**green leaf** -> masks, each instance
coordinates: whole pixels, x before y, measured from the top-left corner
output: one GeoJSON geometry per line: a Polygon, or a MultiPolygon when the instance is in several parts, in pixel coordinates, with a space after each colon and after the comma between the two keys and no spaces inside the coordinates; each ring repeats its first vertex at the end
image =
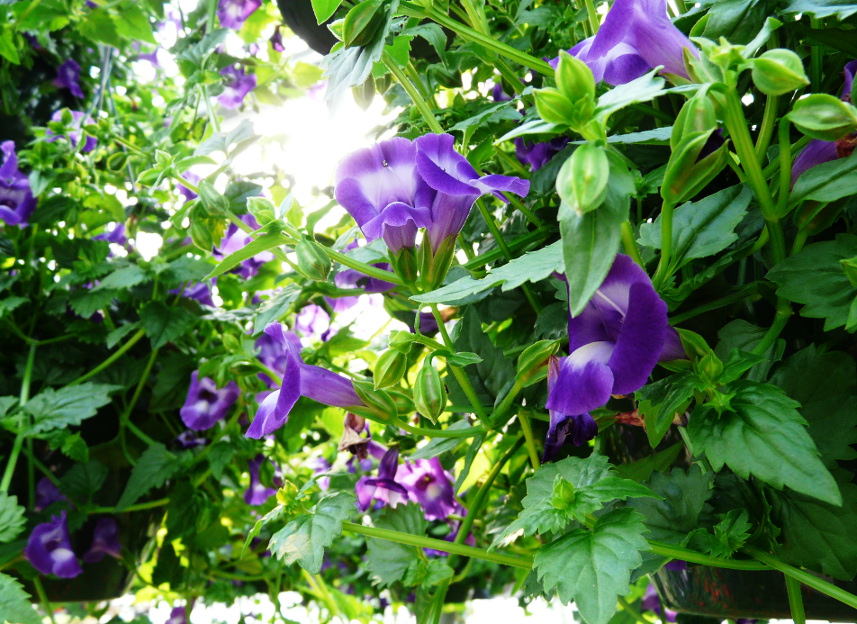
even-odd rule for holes
{"type": "Polygon", "coordinates": [[[688,534],[699,526],[698,521],[699,517],[712,494],[713,473],[703,474],[698,464],[685,471],[680,468],[674,468],[669,474],[658,472],[652,473],[648,486],[662,499],[641,498],[630,501],[629,505],[643,515],[651,539],[677,545],[684,545],[688,539],[688,534]]]}
{"type": "Polygon", "coordinates": [[[563,603],[574,602],[583,620],[590,624],[607,624],[616,610],[618,597],[628,594],[630,587],[630,573],[642,563],[640,552],[648,548],[648,542],[641,536],[645,529],[640,515],[632,509],[624,508],[611,511],[599,518],[592,529],[575,529],[559,539],[541,548],[534,558],[534,568],[546,591],[556,589],[558,597],[563,603]]]}
{"type": "Polygon", "coordinates": [[[116,510],[121,511],[135,503],[141,497],[154,488],[160,487],[171,477],[176,474],[181,466],[180,458],[168,451],[163,444],[157,443],[146,449],[137,461],[133,469],[125,489],[120,499],[116,505],[116,510]]]}
{"type": "Polygon", "coordinates": [[[27,297],[11,296],[3,299],[0,303],[0,318],[4,317],[9,313],[28,301],[27,297]]]}
{"type": "MultiPolygon", "coordinates": [[[[410,455],[409,459],[429,459],[433,457],[438,456],[445,452],[455,449],[458,445],[467,440],[460,438],[433,438],[430,442],[410,455]]],[[[453,431],[467,429],[471,426],[466,420],[461,420],[446,428],[453,431]]]]}
{"type": "MultiPolygon", "coordinates": [[[[456,352],[474,352],[482,359],[479,363],[471,365],[476,368],[465,368],[482,405],[493,405],[496,398],[507,384],[514,378],[515,370],[511,361],[503,355],[503,350],[497,347],[483,330],[481,320],[474,306],[468,306],[464,312],[462,320],[457,327],[458,335],[453,337],[456,352]]],[[[449,396],[454,404],[470,404],[452,375],[448,375],[443,379],[449,385],[449,396]]]]}
{"type": "Polygon", "coordinates": [[[325,549],[342,532],[342,522],[347,519],[354,509],[354,498],[351,493],[337,492],[320,500],[309,514],[302,515],[291,521],[282,529],[273,535],[268,547],[277,557],[288,565],[298,562],[308,573],[316,574],[320,572],[325,549]]]}
{"type": "Polygon", "coordinates": [[[750,537],[751,524],[748,520],[748,514],[746,509],[734,509],[721,516],[722,520],[714,526],[713,534],[703,529],[699,529],[692,535],[691,545],[694,549],[701,550],[715,557],[729,558],[743,546],[750,537]]]}
{"type": "MultiPolygon", "coordinates": [[[[764,336],[768,329],[755,326],[742,319],[737,319],[730,322],[720,329],[717,334],[720,341],[715,348],[715,354],[722,360],[728,360],[731,354],[736,351],[743,352],[751,352],[764,336]]],[[[750,368],[746,378],[752,381],[765,381],[773,364],[780,360],[785,349],[785,340],[779,339],[762,354],[762,361],[750,368]]]]}
{"type": "Polygon", "coordinates": [[[657,382],[648,384],[634,394],[638,402],[639,413],[645,422],[646,431],[650,445],[654,448],[660,443],[672,424],[677,412],[685,408],[692,398],[696,390],[700,389],[704,385],[697,375],[687,371],[682,371],[657,382]]]}
{"type": "Polygon", "coordinates": [[[107,336],[106,341],[106,345],[108,349],[112,349],[117,344],[128,334],[134,330],[138,329],[137,323],[126,323],[111,331],[107,336]]]}
{"type": "Polygon", "coordinates": [[[14,539],[23,531],[26,521],[24,516],[25,512],[25,508],[18,504],[16,496],[10,496],[5,493],[0,493],[0,543],[6,543],[10,542],[14,539]]]}
{"type": "MultiPolygon", "coordinates": [[[[749,188],[739,185],[725,189],[696,202],[688,202],[674,210],[672,243],[674,256],[672,264],[677,270],[693,259],[711,256],[726,248],[738,239],[735,229],[744,217],[753,195],[749,188]]],[[[643,223],[640,228],[640,244],[655,249],[661,249],[661,216],[652,223],[643,223]]]]}
{"type": "Polygon", "coordinates": [[[441,288],[422,295],[413,296],[411,299],[420,303],[442,303],[452,305],[471,301],[473,297],[501,285],[504,292],[518,287],[528,282],[537,282],[547,278],[554,272],[562,272],[564,268],[562,253],[562,243],[559,241],[539,250],[527,253],[490,272],[485,278],[477,279],[467,276],[441,288]]]}
{"type": "Polygon", "coordinates": [[[151,301],[144,305],[140,312],[140,322],[146,334],[151,340],[153,349],[156,349],[181,336],[193,326],[196,320],[193,314],[183,308],[171,308],[159,301],[151,301]]]}
{"type": "Polygon", "coordinates": [[[783,530],[779,540],[780,545],[776,553],[783,561],[844,580],[851,580],[857,573],[857,541],[853,540],[854,528],[857,524],[857,485],[843,479],[838,483],[843,499],[842,506],[834,506],[794,492],[786,491],[773,497],[773,507],[777,525],[783,530]]]}
{"type": "Polygon", "coordinates": [[[802,174],[795,183],[789,198],[789,206],[796,206],[800,201],[811,200],[828,203],[853,194],[853,190],[857,184],[857,155],[850,156],[817,165],[802,174]]]}
{"type": "Polygon", "coordinates": [[[594,116],[604,121],[613,113],[629,105],[648,101],[656,97],[664,92],[665,79],[657,76],[657,71],[653,71],[630,82],[616,86],[599,97],[594,116]]]}
{"type": "Polygon", "coordinates": [[[800,313],[804,317],[825,319],[824,330],[829,331],[846,324],[852,303],[857,297],[857,288],[849,280],[840,261],[857,255],[857,236],[850,234],[839,234],[834,241],[827,241],[813,244],[806,247],[799,253],[779,263],[766,276],[778,285],[777,294],[795,302],[805,304],[800,313]]]}
{"type": "Polygon", "coordinates": [[[138,40],[153,44],[157,44],[152,32],[152,26],[146,13],[135,2],[129,2],[122,5],[120,9],[121,13],[121,19],[116,19],[115,24],[119,35],[133,41],[138,40]]]}
{"type": "Polygon", "coordinates": [[[620,464],[616,466],[616,472],[621,478],[630,479],[637,482],[644,482],[650,478],[653,473],[667,470],[675,461],[684,449],[684,445],[680,441],[663,450],[637,460],[627,463],[620,464]]]}
{"type": "Polygon", "coordinates": [[[319,25],[327,21],[341,4],[342,0],[312,0],[312,7],[319,25]]]}
{"type": "Polygon", "coordinates": [[[767,3],[761,0],[719,0],[705,4],[707,20],[701,35],[716,42],[720,37],[724,37],[732,44],[748,44],[757,34],[761,28],[768,13],[767,3]]]}
{"type": "Polygon", "coordinates": [[[100,407],[110,403],[109,393],[118,389],[117,386],[87,382],[74,386],[68,386],[58,390],[47,388],[27,402],[24,408],[34,419],[27,431],[29,435],[42,433],[56,429],[79,425],[84,420],[95,415],[100,407]]]}
{"type": "Polygon", "coordinates": [[[268,232],[256,238],[242,248],[232,253],[221,261],[206,278],[213,278],[223,274],[245,260],[270,249],[277,248],[289,242],[289,240],[278,232],[268,232]]]}
{"type": "Polygon", "coordinates": [[[850,446],[857,443],[857,372],[854,359],[844,352],[819,353],[815,347],[811,346],[793,355],[774,374],[770,381],[787,392],[790,397],[801,403],[800,414],[809,424],[809,432],[826,462],[857,459],[857,451],[850,446]]]}
{"type": "Polygon", "coordinates": [[[115,296],[115,292],[109,290],[91,289],[79,289],[71,294],[69,300],[69,304],[73,311],[82,318],[90,318],[94,313],[110,304],[115,296]]]}
{"type": "Polygon", "coordinates": [[[99,491],[108,476],[108,468],[100,462],[94,460],[83,464],[76,464],[60,479],[60,490],[75,500],[89,501],[95,492],[99,491]]]}
{"type": "Polygon", "coordinates": [[[620,243],[621,225],[628,217],[630,197],[634,190],[633,180],[625,167],[611,156],[610,177],[604,202],[596,209],[581,215],[563,203],[560,207],[559,215],[565,271],[569,290],[569,310],[573,317],[580,314],[601,284],[612,266],[620,243]]]}
{"type": "Polygon", "coordinates": [[[723,387],[722,392],[732,397],[720,414],[710,403],[697,407],[691,416],[687,430],[695,453],[704,452],[716,472],[725,464],[740,477],[747,479],[752,475],[778,489],[786,487],[833,504],[841,504],[841,496],[833,478],[821,461],[817,450],[806,428],[806,423],[797,410],[800,404],[774,385],[740,380],[723,387]]]}
{"type": "Polygon", "coordinates": [[[30,602],[30,597],[16,579],[0,572],[0,614],[0,618],[11,624],[41,624],[43,620],[30,602]]]}
{"type": "Polygon", "coordinates": [[[254,319],[254,335],[262,332],[269,323],[277,320],[289,312],[292,305],[301,293],[300,287],[295,285],[288,285],[277,292],[260,305],[254,319]]]}
{"type": "Polygon", "coordinates": [[[844,20],[857,12],[857,3],[850,2],[847,0],[792,0],[783,10],[784,13],[797,13],[810,14],[819,19],[834,16],[839,20],[844,20]]]}
{"type": "Polygon", "coordinates": [[[172,284],[177,285],[184,282],[196,282],[201,280],[211,272],[211,266],[207,261],[194,257],[182,256],[166,265],[161,275],[172,284]]]}
{"type": "Polygon", "coordinates": [[[86,38],[116,47],[121,49],[123,43],[118,31],[116,22],[108,9],[98,8],[86,12],[84,19],[78,23],[77,28],[80,33],[86,38]]]}
{"type": "Polygon", "coordinates": [[[146,271],[137,265],[131,265],[119,269],[111,273],[101,280],[94,290],[109,289],[127,289],[148,280],[150,277],[146,271]]]}
{"type": "Polygon", "coordinates": [[[434,558],[430,560],[420,559],[413,560],[408,567],[402,581],[405,586],[411,587],[419,585],[425,588],[429,588],[453,576],[454,570],[441,558],[434,558]]]}
{"type": "Polygon", "coordinates": [[[2,56],[11,63],[17,65],[21,63],[16,44],[16,33],[10,28],[4,28],[0,34],[0,56],[2,56]]]}
{"type": "MultiPolygon", "coordinates": [[[[367,546],[366,565],[374,582],[385,587],[403,579],[411,566],[415,569],[408,575],[412,577],[406,585],[414,585],[421,583],[425,578],[426,569],[420,577],[417,567],[421,561],[419,549],[413,546],[403,545],[380,539],[367,538],[367,546]]],[[[376,527],[420,536],[424,536],[428,524],[419,505],[409,504],[386,509],[374,522],[376,527]]]]}

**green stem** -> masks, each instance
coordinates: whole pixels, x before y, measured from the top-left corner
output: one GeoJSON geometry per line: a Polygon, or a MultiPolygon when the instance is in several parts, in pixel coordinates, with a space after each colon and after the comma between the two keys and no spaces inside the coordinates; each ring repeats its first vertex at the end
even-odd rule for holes
{"type": "Polygon", "coordinates": [[[501,426],[507,421],[501,421],[502,416],[507,412],[520,392],[522,387],[516,379],[512,387],[500,403],[493,410],[491,414],[491,420],[495,427],[501,426]]]}
{"type": "MultiPolygon", "coordinates": [[[[549,238],[546,232],[541,230],[531,232],[516,239],[508,244],[510,250],[516,253],[529,247],[532,248],[544,242],[549,238]]],[[[467,271],[472,271],[494,262],[503,256],[503,253],[498,247],[467,262],[463,266],[467,271]]]]}
{"type": "Polygon", "coordinates": [[[772,137],[778,114],[778,110],[779,96],[767,96],[762,123],[757,138],[755,146],[755,154],[758,162],[763,162],[772,137]]]}
{"type": "Polygon", "coordinates": [[[789,605],[794,624],[805,624],[806,619],[800,583],[790,576],[784,575],[786,587],[788,595],[789,605]]]}
{"type": "Polygon", "coordinates": [[[518,416],[524,436],[525,442],[531,463],[534,471],[538,470],[540,466],[540,459],[536,447],[532,427],[529,418],[523,410],[519,410],[518,416]]]}
{"type": "Polygon", "coordinates": [[[395,425],[413,434],[434,438],[444,438],[449,439],[474,437],[483,433],[487,430],[481,425],[474,426],[466,429],[432,429],[415,426],[410,425],[400,420],[396,420],[395,425]]]}
{"type": "Polygon", "coordinates": [[[404,282],[395,273],[374,267],[370,265],[356,260],[346,255],[336,251],[324,245],[318,246],[332,259],[349,268],[355,269],[367,276],[376,278],[398,285],[404,285],[404,282]]]}
{"type": "MultiPolygon", "coordinates": [[[[145,510],[165,506],[170,502],[170,498],[164,498],[132,505],[123,509],[121,513],[145,510]]],[[[87,510],[87,514],[107,514],[116,513],[115,507],[98,507],[87,510]]]]}
{"type": "Polygon", "coordinates": [[[773,345],[785,327],[789,319],[794,314],[789,301],[782,297],[778,297],[777,304],[777,309],[774,320],[771,326],[767,331],[760,342],[751,351],[756,355],[761,355],[765,353],[769,347],[773,345]]]}
{"type": "MultiPolygon", "coordinates": [[[[819,92],[822,75],[822,49],[817,45],[812,45],[810,48],[811,57],[810,76],[812,92],[819,92]]],[[[820,30],[822,26],[821,20],[812,16],[810,19],[810,25],[813,30],[820,30]]]]}
{"type": "Polygon", "coordinates": [[[770,567],[781,572],[787,576],[835,599],[853,608],[857,608],[857,596],[846,591],[805,571],[786,564],[775,557],[757,548],[747,546],[743,551],[770,567]]]}
{"type": "Polygon", "coordinates": [[[145,331],[140,329],[124,344],[105,360],[89,372],[74,380],[69,385],[76,385],[92,377],[108,367],[121,357],[139,341],[145,336],[145,331]]]}
{"type": "Polygon", "coordinates": [[[157,443],[130,421],[130,416],[138,400],[147,381],[157,357],[159,349],[155,349],[151,353],[134,393],[128,405],[120,416],[120,421],[123,426],[127,426],[136,436],[150,446],[157,443]]]}
{"type": "Polygon", "coordinates": [[[40,577],[38,575],[33,578],[33,583],[44,608],[47,616],[50,620],[51,624],[56,624],[52,605],[45,591],[40,577]]]}
{"type": "Polygon", "coordinates": [[[592,0],[584,0],[586,9],[587,17],[588,22],[592,33],[595,34],[598,32],[600,26],[598,16],[594,4],[592,0]]]}
{"type": "MultiPolygon", "coordinates": [[[[7,494],[16,465],[18,457],[21,451],[25,437],[24,426],[29,417],[22,411],[18,421],[22,428],[16,435],[7,463],[0,486],[0,493],[7,494]]],[[[37,346],[36,342],[31,342],[24,370],[19,398],[19,407],[21,408],[29,401],[30,388],[35,359],[35,354],[37,346]]]]}
{"type": "Polygon", "coordinates": [[[692,563],[736,570],[768,570],[769,566],[754,561],[725,559],[711,556],[687,549],[652,540],[649,540],[649,549],[655,554],[673,559],[682,560],[692,563]]]}
{"type": "Polygon", "coordinates": [[[433,133],[441,134],[444,132],[442,127],[429,108],[426,102],[402,70],[398,66],[388,53],[384,52],[382,55],[382,61],[404,89],[424,118],[433,133]]]}
{"type": "Polygon", "coordinates": [[[791,186],[791,176],[792,168],[790,132],[790,120],[785,116],[780,122],[778,129],[779,159],[780,170],[779,176],[779,187],[776,210],[776,217],[781,218],[787,214],[789,197],[791,186]]]}
{"type": "Polygon", "coordinates": [[[642,268],[645,269],[645,264],[640,254],[639,249],[633,235],[632,227],[629,221],[623,221],[621,228],[621,237],[623,248],[628,255],[642,268]]]}
{"type": "Polygon", "coordinates": [[[672,242],[673,220],[674,204],[665,200],[664,199],[661,214],[661,253],[657,269],[652,282],[657,290],[669,276],[669,266],[672,259],[672,242]]]}
{"type": "Polygon", "coordinates": [[[639,610],[635,608],[622,596],[618,596],[618,602],[623,611],[624,611],[640,624],[650,624],[649,620],[646,619],[639,610]]]}
{"type": "Polygon", "coordinates": [[[724,307],[733,303],[736,303],[758,294],[758,287],[756,283],[751,283],[739,289],[734,292],[696,307],[683,313],[672,316],[670,322],[674,325],[678,325],[701,314],[724,307]]]}
{"type": "Polygon", "coordinates": [[[209,119],[216,134],[221,132],[219,120],[213,109],[206,84],[201,84],[200,86],[202,93],[202,97],[205,103],[209,118],[209,119]]]}

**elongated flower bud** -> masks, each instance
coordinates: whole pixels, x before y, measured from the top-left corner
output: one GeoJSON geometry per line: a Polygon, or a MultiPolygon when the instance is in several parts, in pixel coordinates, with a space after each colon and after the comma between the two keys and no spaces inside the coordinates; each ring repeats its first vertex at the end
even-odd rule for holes
{"type": "Polygon", "coordinates": [[[436,423],[438,418],[443,412],[446,406],[447,396],[446,390],[439,373],[431,364],[425,364],[418,374],[414,390],[414,402],[417,409],[420,413],[436,423]]]}
{"type": "Polygon", "coordinates": [[[376,389],[383,388],[387,388],[398,384],[404,375],[407,369],[407,355],[394,349],[389,349],[380,356],[376,364],[375,369],[374,383],[376,389]]]}

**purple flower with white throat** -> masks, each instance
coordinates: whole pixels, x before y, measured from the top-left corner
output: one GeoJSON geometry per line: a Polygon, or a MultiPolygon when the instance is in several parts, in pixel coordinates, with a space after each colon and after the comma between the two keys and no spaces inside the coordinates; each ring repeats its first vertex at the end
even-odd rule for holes
{"type": "Polygon", "coordinates": [[[28,177],[19,171],[14,141],[6,141],[0,144],[0,150],[3,156],[3,161],[0,167],[0,219],[10,225],[21,227],[27,227],[27,220],[33,212],[36,206],[36,201],[33,196],[28,177]]]}
{"type": "MultiPolygon", "coordinates": [[[[816,165],[852,155],[857,144],[857,131],[837,141],[825,141],[817,139],[811,140],[796,158],[792,166],[791,180],[792,186],[802,174],[816,165]]],[[[857,59],[845,65],[843,89],[841,99],[846,102],[850,102],[852,86],[857,70],[857,59]]]]}
{"type": "Polygon", "coordinates": [[[245,22],[261,5],[261,0],[219,0],[217,12],[217,16],[222,26],[229,29],[240,30],[245,22]]]}
{"type": "Polygon", "coordinates": [[[225,388],[218,389],[214,381],[206,376],[200,379],[198,371],[193,371],[191,378],[191,383],[186,400],[180,411],[180,415],[185,425],[192,430],[199,431],[208,429],[224,418],[240,394],[240,389],[234,381],[230,381],[225,388]]]}
{"type": "Polygon", "coordinates": [[[391,448],[384,455],[380,462],[377,477],[361,477],[356,484],[357,506],[360,511],[367,511],[374,499],[382,505],[388,505],[395,508],[399,503],[407,503],[409,497],[407,489],[397,481],[399,467],[398,462],[399,453],[397,448],[391,448]]]}
{"type": "Polygon", "coordinates": [[[672,336],[675,332],[668,325],[666,304],[656,293],[648,276],[629,256],[619,254],[604,281],[580,315],[569,319],[569,356],[557,360],[549,371],[550,390],[547,405],[551,417],[544,455],[551,458],[566,438],[579,445],[594,437],[598,430],[588,412],[606,404],[612,395],[627,395],[643,387],[658,361],[681,358],[683,354],[672,336]]]}
{"type": "Polygon", "coordinates": [[[248,461],[248,469],[250,476],[250,487],[244,492],[244,499],[247,504],[256,506],[264,504],[268,499],[276,493],[275,489],[266,487],[261,483],[260,476],[260,468],[262,464],[266,460],[265,456],[261,454],[257,454],[254,459],[248,461]]]}
{"type": "MultiPolygon", "coordinates": [[[[70,141],[73,147],[77,147],[83,131],[81,127],[85,124],[93,124],[94,122],[92,118],[85,115],[83,112],[70,110],[72,118],[71,124],[68,126],[69,130],[67,135],[57,135],[50,128],[46,132],[46,141],[52,143],[61,138],[65,138],[70,141]]],[[[87,153],[95,149],[97,145],[97,138],[86,134],[86,141],[80,149],[80,153],[87,153]]],[[[61,123],[63,122],[63,109],[53,113],[50,121],[61,123]]]]}
{"type": "Polygon", "coordinates": [[[87,563],[94,563],[100,561],[107,554],[120,560],[122,547],[119,541],[119,528],[115,519],[107,517],[99,519],[93,534],[93,543],[89,550],[82,557],[83,561],[87,563]]]}
{"type": "Polygon", "coordinates": [[[225,108],[230,109],[234,109],[239,107],[245,98],[257,85],[257,80],[255,74],[248,74],[240,67],[229,66],[220,71],[222,75],[230,79],[224,87],[222,94],[218,98],[218,102],[225,108]]]}
{"type": "MultiPolygon", "coordinates": [[[[241,249],[254,240],[252,236],[232,222],[228,227],[219,247],[212,253],[215,259],[220,260],[241,249]]],[[[262,265],[274,259],[273,253],[269,251],[263,251],[248,259],[241,262],[239,266],[231,271],[245,279],[249,279],[257,274],[262,265]]],[[[253,230],[259,229],[259,224],[252,215],[246,214],[238,218],[253,230]]]]}
{"type": "Polygon", "coordinates": [[[292,408],[299,398],[303,396],[327,405],[354,410],[365,406],[358,396],[350,380],[318,366],[308,365],[304,363],[301,357],[299,345],[295,345],[289,334],[280,323],[272,323],[265,328],[265,334],[284,351],[283,379],[281,388],[268,395],[261,403],[255,417],[246,434],[249,437],[258,439],[271,433],[285,424],[292,408]]]}
{"type": "MultiPolygon", "coordinates": [[[[691,41],[672,24],[667,13],[666,0],[615,0],[597,33],[573,47],[569,53],[587,64],[592,71],[596,82],[604,81],[612,85],[625,84],[643,75],[655,67],[663,65],[663,72],[688,78],[683,59],[683,51],[686,47],[696,57],[700,53],[691,41]]],[[[555,67],[559,59],[555,59],[550,63],[555,67]]]]}
{"type": "Polygon", "coordinates": [[[437,456],[430,459],[418,459],[413,462],[406,461],[397,471],[396,480],[408,491],[409,499],[421,504],[426,520],[443,520],[458,510],[459,506],[455,499],[454,480],[451,474],[443,469],[437,456]]]}
{"type": "Polygon", "coordinates": [[[50,522],[39,524],[33,529],[25,549],[25,556],[38,571],[44,574],[53,574],[61,578],[74,578],[83,571],[72,549],[67,524],[66,512],[62,511],[60,516],[53,516],[50,522]]]}
{"type": "Polygon", "coordinates": [[[72,59],[68,59],[57,68],[57,77],[53,80],[52,85],[61,88],[66,88],[76,97],[81,99],[84,98],[84,94],[79,84],[81,69],[78,63],[72,59]]]}

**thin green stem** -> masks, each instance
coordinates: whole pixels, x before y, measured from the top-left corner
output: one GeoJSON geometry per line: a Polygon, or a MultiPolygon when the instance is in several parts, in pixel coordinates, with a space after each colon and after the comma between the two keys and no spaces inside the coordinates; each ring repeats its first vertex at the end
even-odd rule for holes
{"type": "Polygon", "coordinates": [[[649,620],[646,619],[639,610],[635,608],[622,596],[618,596],[618,602],[621,608],[640,624],[650,624],[649,620]]]}
{"type": "Polygon", "coordinates": [[[75,385],[81,383],[94,376],[111,365],[123,355],[145,336],[145,331],[140,329],[125,343],[110,356],[101,363],[91,370],[73,381],[69,385],[75,385]]]}
{"type": "Polygon", "coordinates": [[[655,554],[673,559],[686,561],[692,563],[736,570],[766,570],[770,567],[755,561],[726,559],[711,556],[687,549],[652,540],[649,540],[649,549],[655,554]]]}
{"type": "Polygon", "coordinates": [[[491,414],[491,420],[494,426],[497,427],[501,426],[507,421],[501,421],[502,416],[507,412],[520,392],[522,387],[516,379],[512,387],[500,403],[493,410],[491,414]]]}
{"type": "Polygon", "coordinates": [[[203,100],[204,100],[209,119],[215,132],[220,133],[220,126],[219,119],[213,109],[206,84],[200,84],[203,100]]]}
{"type": "Polygon", "coordinates": [[[44,608],[47,616],[50,620],[51,624],[57,624],[54,615],[53,608],[50,601],[47,596],[40,578],[38,575],[33,578],[33,583],[44,608]]]}
{"type": "Polygon", "coordinates": [[[788,575],[784,575],[788,597],[790,610],[794,624],[805,624],[806,618],[801,590],[800,582],[788,575]]]}
{"type": "Polygon", "coordinates": [[[474,437],[483,433],[487,430],[482,425],[478,425],[465,429],[432,429],[421,427],[411,425],[400,420],[396,420],[395,425],[413,434],[433,438],[442,438],[449,439],[474,437]]]}
{"type": "Polygon", "coordinates": [[[130,416],[135,406],[141,395],[158,355],[159,349],[154,349],[150,355],[140,379],[129,403],[120,416],[120,421],[123,426],[127,426],[136,436],[150,446],[154,445],[156,442],[131,422],[130,416]]]}
{"type": "MultiPolygon", "coordinates": [[[[526,234],[508,243],[509,250],[515,253],[529,247],[531,248],[536,246],[548,239],[548,234],[542,230],[537,230],[526,234]]],[[[499,259],[505,255],[498,247],[467,262],[463,266],[466,270],[471,271],[478,269],[499,259]]]]}
{"type": "MultiPolygon", "coordinates": [[[[819,92],[821,87],[823,61],[821,48],[817,45],[810,46],[811,62],[810,68],[811,92],[819,92]]],[[[820,30],[822,27],[822,21],[815,17],[810,17],[810,25],[813,30],[820,30]]]]}
{"type": "Polygon", "coordinates": [[[376,278],[398,285],[404,285],[404,282],[395,273],[374,267],[370,265],[356,260],[346,255],[336,251],[324,245],[318,246],[332,259],[349,268],[355,269],[367,276],[376,278]]]}
{"type": "Polygon", "coordinates": [[[671,324],[678,325],[690,319],[700,315],[744,300],[750,297],[758,295],[758,285],[754,282],[739,289],[734,292],[696,307],[683,313],[671,316],[671,324]]]}
{"type": "Polygon", "coordinates": [[[517,415],[523,432],[526,446],[534,472],[538,470],[540,466],[540,462],[539,455],[536,448],[532,427],[528,415],[521,409],[517,415]]]}
{"type": "MultiPolygon", "coordinates": [[[[19,417],[19,423],[21,430],[17,433],[9,456],[0,487],[0,493],[7,493],[25,437],[24,426],[29,417],[22,411],[19,417]]],[[[19,398],[19,407],[23,407],[29,399],[31,382],[35,359],[35,353],[37,346],[36,342],[31,342],[24,370],[19,398]]]]}
{"type": "Polygon", "coordinates": [[[775,557],[757,548],[748,546],[742,550],[759,561],[791,578],[833,598],[853,608],[857,608],[857,596],[838,587],[808,572],[786,564],[775,557]]]}
{"type": "MultiPolygon", "coordinates": [[[[145,510],[165,506],[170,502],[170,498],[159,499],[135,504],[122,509],[122,513],[145,510]]],[[[98,507],[87,510],[87,514],[105,514],[116,513],[115,507],[98,507]]]]}
{"type": "Polygon", "coordinates": [[[755,145],[755,154],[758,162],[764,162],[765,156],[770,143],[777,120],[778,114],[778,110],[779,96],[772,95],[767,97],[765,107],[762,123],[757,138],[755,145]]]}
{"type": "Polygon", "coordinates": [[[382,61],[404,89],[424,118],[433,133],[441,134],[444,132],[442,127],[429,108],[426,102],[405,74],[388,53],[385,51],[382,55],[382,61]]]}
{"type": "Polygon", "coordinates": [[[670,263],[672,259],[672,243],[673,221],[674,203],[664,200],[661,213],[661,253],[658,265],[653,281],[655,288],[658,289],[669,276],[670,263]]]}
{"type": "Polygon", "coordinates": [[[634,238],[632,227],[629,221],[623,221],[621,228],[621,239],[624,251],[641,267],[645,269],[645,264],[641,256],[636,242],[634,238]]]}
{"type": "Polygon", "coordinates": [[[792,161],[791,157],[790,122],[788,118],[784,117],[780,122],[778,127],[779,161],[780,168],[779,175],[779,185],[776,210],[776,216],[781,219],[787,214],[791,183],[792,161]]]}
{"type": "Polygon", "coordinates": [[[760,355],[764,354],[775,342],[785,327],[789,319],[793,314],[790,302],[782,297],[778,297],[777,302],[777,309],[774,320],[771,326],[767,331],[760,342],[751,350],[753,354],[760,355]]]}
{"type": "Polygon", "coordinates": [[[586,9],[588,23],[590,27],[592,33],[595,34],[598,32],[600,25],[598,17],[594,4],[592,0],[584,0],[586,9]]]}

